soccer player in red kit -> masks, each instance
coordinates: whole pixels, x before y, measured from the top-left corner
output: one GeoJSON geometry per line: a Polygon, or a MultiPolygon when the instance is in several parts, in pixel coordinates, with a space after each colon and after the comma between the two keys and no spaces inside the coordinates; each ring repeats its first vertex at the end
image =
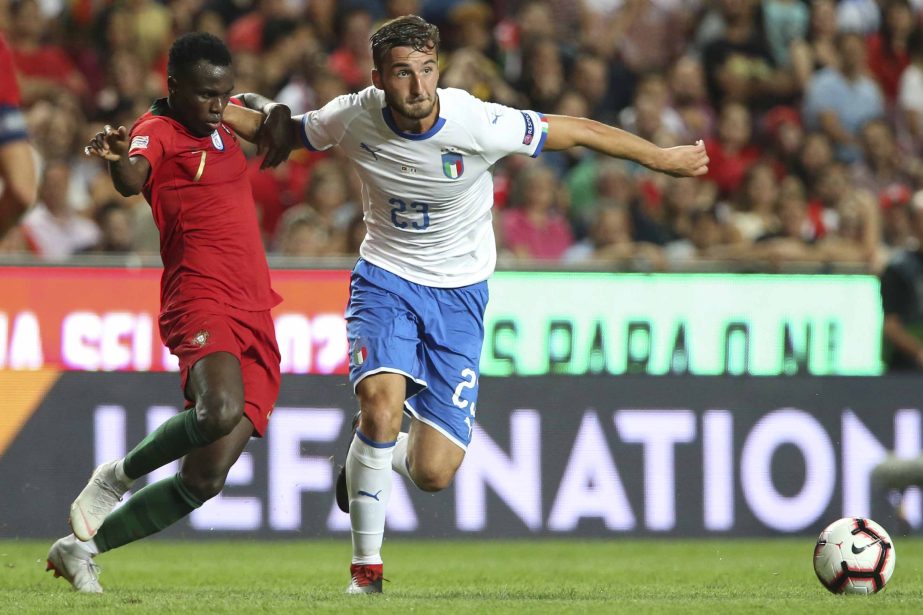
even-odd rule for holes
{"type": "MultiPolygon", "coordinates": [[[[100,465],[71,507],[70,522],[74,533],[57,541],[49,552],[47,568],[66,578],[78,591],[101,593],[93,557],[166,528],[221,492],[228,473],[251,437],[263,435],[280,387],[279,355],[270,309],[281,301],[272,289],[244,157],[235,135],[221,122],[234,85],[230,52],[218,38],[201,32],[180,36],[170,48],[168,70],[169,97],[158,100],[135,124],[130,133],[123,127],[96,134],[85,151],[108,160],[110,176],[122,195],[144,193],[160,232],[163,265],[159,327],[162,340],[178,358],[187,409],[168,420],[121,459],[100,465]],[[113,509],[135,480],[183,456],[182,468],[175,476],[143,487],[117,510],[113,509]]],[[[260,140],[278,122],[285,127],[291,113],[282,105],[260,129],[260,140]]],[[[264,160],[263,166],[278,164],[288,153],[264,160]]]]}
{"type": "Polygon", "coordinates": [[[35,202],[37,186],[36,170],[30,146],[27,141],[26,121],[20,109],[21,100],[14,64],[10,50],[4,38],[0,34],[0,239],[10,229],[16,225],[23,214],[35,202]]]}

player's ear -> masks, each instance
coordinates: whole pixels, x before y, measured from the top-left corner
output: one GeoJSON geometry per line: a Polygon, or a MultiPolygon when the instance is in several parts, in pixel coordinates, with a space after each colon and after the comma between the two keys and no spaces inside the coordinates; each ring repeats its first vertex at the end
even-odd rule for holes
{"type": "Polygon", "coordinates": [[[177,82],[174,76],[168,74],[167,81],[168,89],[168,93],[172,95],[177,88],[177,82]]]}
{"type": "Polygon", "coordinates": [[[384,89],[382,86],[382,78],[380,73],[377,69],[373,68],[371,74],[372,84],[378,89],[384,89]]]}

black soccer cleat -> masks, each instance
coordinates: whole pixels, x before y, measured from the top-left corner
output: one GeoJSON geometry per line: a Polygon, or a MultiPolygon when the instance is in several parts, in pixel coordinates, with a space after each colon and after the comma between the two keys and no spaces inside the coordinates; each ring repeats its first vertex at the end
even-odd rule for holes
{"type": "MultiPolygon", "coordinates": [[[[345,462],[344,458],[344,464],[340,466],[336,482],[335,492],[336,502],[340,510],[345,513],[349,513],[349,496],[347,487],[345,462]]],[[[353,417],[351,426],[352,430],[350,440],[350,446],[357,429],[361,413],[357,411],[353,417]]],[[[347,449],[347,457],[349,450],[349,446],[347,449]]]]}

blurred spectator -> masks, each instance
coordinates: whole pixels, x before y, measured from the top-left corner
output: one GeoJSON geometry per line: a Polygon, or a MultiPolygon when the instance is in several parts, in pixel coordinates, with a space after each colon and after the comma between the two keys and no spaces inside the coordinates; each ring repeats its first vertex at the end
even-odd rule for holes
{"type": "Polygon", "coordinates": [[[291,17],[291,10],[286,0],[256,0],[254,10],[240,14],[237,18],[230,22],[227,32],[227,44],[235,56],[242,51],[257,53],[263,48],[263,32],[266,22],[272,19],[283,19],[291,17]]]}
{"type": "Polygon", "coordinates": [[[815,184],[823,169],[833,162],[833,149],[829,139],[824,133],[818,131],[806,133],[793,170],[799,177],[805,185],[809,193],[813,192],[815,184]]]}
{"type": "Polygon", "coordinates": [[[774,171],[770,165],[765,163],[758,163],[748,168],[741,185],[732,202],[732,207],[728,214],[728,221],[743,241],[751,243],[759,238],[775,231],[778,225],[776,214],[779,191],[774,171]]]}
{"type": "Polygon", "coordinates": [[[321,223],[326,227],[338,238],[345,232],[351,220],[360,209],[358,204],[350,200],[349,185],[342,166],[331,159],[320,161],[313,166],[310,180],[306,192],[307,204],[316,212],[321,223]]]}
{"type": "Polygon", "coordinates": [[[171,12],[160,2],[153,0],[132,0],[123,4],[130,16],[130,32],[132,43],[132,48],[146,66],[151,66],[156,61],[165,62],[166,53],[171,39],[173,22],[171,12]]]}
{"type": "Polygon", "coordinates": [[[441,73],[440,87],[453,87],[465,90],[483,100],[488,100],[511,106],[519,106],[521,101],[519,94],[502,79],[496,67],[489,58],[479,51],[471,48],[462,48],[451,53],[446,70],[441,73]]]}
{"type": "Polygon", "coordinates": [[[613,67],[600,56],[587,53],[581,53],[575,58],[568,85],[585,98],[590,110],[590,117],[606,123],[614,123],[617,118],[617,111],[627,104],[627,98],[622,102],[617,102],[611,92],[610,71],[613,67]]]}
{"type": "Polygon", "coordinates": [[[151,100],[157,98],[161,92],[159,78],[155,73],[148,71],[140,58],[135,54],[127,50],[120,50],[110,56],[107,67],[108,85],[97,92],[95,96],[95,106],[100,117],[111,118],[120,115],[140,116],[151,100]]]}
{"type": "Polygon", "coordinates": [[[719,218],[714,208],[692,210],[689,215],[689,227],[688,236],[668,243],[664,250],[665,257],[670,267],[675,267],[684,263],[694,263],[698,261],[708,261],[733,258],[735,254],[734,248],[729,245],[727,238],[727,230],[719,218]]]}
{"type": "Polygon", "coordinates": [[[622,204],[604,201],[594,210],[589,229],[589,236],[568,248],[562,256],[561,261],[568,264],[594,262],[627,263],[635,269],[646,270],[664,270],[665,262],[661,249],[653,244],[634,241],[632,236],[631,217],[627,208],[622,204]]]}
{"type": "Polygon", "coordinates": [[[27,107],[39,99],[53,99],[62,91],[67,92],[81,99],[88,94],[88,87],[84,78],[61,46],[44,42],[46,31],[46,19],[41,13],[37,0],[16,0],[10,3],[11,26],[8,35],[15,65],[19,73],[21,93],[23,104],[27,107]]]}
{"type": "MultiPolygon", "coordinates": [[[[491,32],[492,10],[487,3],[475,0],[465,0],[456,3],[449,9],[448,18],[448,27],[444,31],[447,36],[444,42],[449,49],[456,50],[464,48],[490,58],[496,54],[494,40],[491,32]]],[[[394,16],[419,13],[411,10],[394,16]]],[[[392,2],[391,4],[401,4],[392,2]]]]}
{"type": "Polygon", "coordinates": [[[552,171],[539,163],[533,163],[524,169],[514,181],[513,194],[514,207],[502,211],[502,228],[506,248],[517,258],[527,259],[558,260],[573,242],[572,232],[566,219],[559,210],[560,197],[556,179],[552,171]]]}
{"type": "Polygon", "coordinates": [[[664,244],[689,237],[691,230],[691,215],[694,210],[710,208],[716,201],[716,188],[713,183],[687,178],[668,178],[662,188],[662,196],[658,207],[652,211],[651,219],[659,228],[659,234],[664,244]]]}
{"type": "Polygon", "coordinates": [[[839,67],[824,68],[811,78],[805,96],[803,113],[806,125],[811,129],[819,129],[825,132],[835,146],[836,155],[840,160],[853,162],[861,155],[856,143],[857,132],[866,121],[884,116],[884,101],[877,85],[867,74],[865,43],[860,35],[853,33],[844,33],[838,36],[839,67]]]}
{"type": "Polygon", "coordinates": [[[775,174],[779,177],[783,177],[797,168],[800,154],[804,144],[805,135],[801,123],[800,115],[794,107],[784,106],[777,106],[768,111],[762,120],[763,128],[763,134],[766,143],[765,150],[766,156],[774,165],[775,174]]]}
{"type": "Polygon", "coordinates": [[[722,0],[719,4],[724,24],[723,34],[705,45],[702,54],[711,100],[716,107],[728,102],[737,102],[752,108],[765,108],[786,99],[794,92],[795,86],[793,75],[777,68],[762,33],[759,3],[754,0],[722,0]]]}
{"type": "Polygon", "coordinates": [[[302,47],[314,36],[308,25],[300,25],[298,21],[288,18],[271,18],[266,20],[263,26],[260,59],[261,78],[266,92],[278,92],[296,71],[299,62],[302,58],[302,47]]]}
{"type": "Polygon", "coordinates": [[[544,109],[551,108],[569,88],[566,88],[566,81],[563,55],[560,46],[551,40],[543,39],[534,42],[528,50],[524,62],[521,80],[520,89],[529,99],[533,106],[544,109]]]}
{"type": "Polygon", "coordinates": [[[764,0],[762,3],[763,27],[770,52],[776,65],[782,67],[791,67],[791,48],[793,43],[803,40],[807,34],[810,17],[809,10],[806,4],[800,0],[764,0]]]}
{"type": "Polygon", "coordinates": [[[881,20],[881,15],[878,4],[878,0],[839,0],[837,7],[837,20],[838,28],[842,31],[856,32],[862,34],[868,34],[879,29],[881,20]]]}
{"type": "Polygon", "coordinates": [[[134,233],[134,223],[132,214],[119,201],[108,201],[97,209],[94,216],[94,220],[99,230],[99,239],[96,244],[84,251],[92,253],[115,254],[126,254],[135,252],[134,233]]]}
{"type": "Polygon", "coordinates": [[[666,71],[672,63],[684,50],[698,2],[686,0],[617,0],[609,2],[585,2],[584,32],[585,36],[584,43],[606,58],[618,57],[634,75],[666,71]]]}
{"type": "Polygon", "coordinates": [[[779,195],[775,212],[777,223],[774,229],[759,237],[751,253],[752,257],[776,264],[787,261],[813,261],[819,259],[814,248],[817,239],[815,227],[808,218],[807,196],[804,185],[796,176],[789,176],[783,180],[779,188],[779,195]]]}
{"type": "Polygon", "coordinates": [[[852,167],[852,182],[855,187],[864,189],[878,195],[890,186],[899,185],[910,187],[914,185],[919,178],[914,176],[914,166],[918,169],[921,165],[917,159],[908,160],[899,152],[892,128],[884,119],[876,119],[868,122],[860,129],[860,139],[863,155],[852,167]]]}
{"type": "MultiPolygon", "coordinates": [[[[919,197],[903,186],[897,185],[886,189],[879,197],[879,204],[881,209],[882,227],[882,238],[885,248],[893,252],[907,248],[915,241],[911,218],[911,199],[923,201],[923,192],[918,193],[919,197]]],[[[919,202],[915,206],[923,207],[923,202],[919,202]]]]}
{"type": "Polygon", "coordinates": [[[579,237],[585,236],[596,207],[601,200],[606,200],[629,208],[638,197],[638,187],[633,179],[629,163],[621,160],[608,158],[603,159],[594,155],[588,155],[567,174],[566,185],[569,196],[569,217],[579,237]]]}
{"type": "Polygon", "coordinates": [[[923,250],[923,200],[919,193],[914,196],[910,211],[910,218],[914,240],[913,244],[897,252],[889,262],[880,277],[882,304],[884,314],[883,335],[883,358],[889,371],[923,370],[923,250]]]}
{"type": "Polygon", "coordinates": [[[824,262],[829,263],[833,262],[861,267],[870,272],[875,271],[882,265],[886,255],[880,244],[881,230],[878,202],[868,191],[859,190],[843,193],[836,202],[836,208],[826,232],[819,237],[817,244],[819,258],[824,262]]]}
{"type": "Polygon", "coordinates": [[[622,110],[619,116],[620,126],[626,130],[649,140],[663,147],[670,147],[690,140],[690,136],[680,115],[670,105],[670,96],[667,82],[664,76],[658,73],[651,73],[642,77],[637,84],[633,105],[622,110]]]}
{"type": "Polygon", "coordinates": [[[369,40],[372,31],[373,19],[370,13],[360,7],[346,11],[339,19],[338,37],[339,45],[334,49],[329,58],[329,68],[341,77],[349,91],[358,91],[370,84],[371,70],[373,66],[369,40]]]}
{"type": "Polygon", "coordinates": [[[670,93],[673,105],[685,125],[686,133],[694,139],[704,138],[712,134],[715,121],[715,114],[713,108],[709,104],[704,71],[700,60],[689,54],[678,59],[671,69],[669,76],[670,93]]]}
{"type": "Polygon", "coordinates": [[[883,4],[881,25],[878,31],[868,37],[867,44],[869,68],[888,102],[892,103],[896,98],[901,74],[910,62],[908,50],[908,40],[914,28],[914,14],[908,0],[885,0],[883,4]]]}
{"type": "Polygon", "coordinates": [[[704,140],[710,159],[708,174],[704,177],[716,184],[721,195],[727,197],[733,194],[739,187],[748,168],[753,165],[760,156],[760,151],[752,142],[752,124],[750,112],[745,106],[739,103],[727,103],[722,108],[718,121],[717,138],[704,140]]]}
{"type": "Polygon", "coordinates": [[[290,209],[284,214],[280,223],[280,233],[277,244],[277,253],[283,256],[309,258],[330,256],[331,252],[328,248],[329,233],[327,228],[312,209],[307,206],[297,206],[290,209]]]}
{"type": "Polygon", "coordinates": [[[909,143],[912,148],[918,151],[923,143],[923,27],[917,27],[911,34],[908,40],[908,55],[910,62],[901,75],[898,87],[897,114],[900,121],[899,125],[909,133],[909,143]]]}
{"type": "Polygon", "coordinates": [[[76,212],[67,200],[70,178],[70,169],[66,161],[54,160],[47,163],[39,190],[39,202],[25,217],[22,224],[24,236],[33,253],[44,260],[60,260],[91,247],[99,241],[100,233],[96,225],[76,212]]]}
{"type": "Polygon", "coordinates": [[[836,4],[835,0],[813,0],[810,4],[810,24],[807,36],[804,40],[794,39],[791,44],[791,64],[798,90],[803,91],[807,86],[812,74],[816,71],[826,68],[836,67],[839,63],[839,55],[836,48],[836,39],[838,30],[837,21],[836,4]]]}

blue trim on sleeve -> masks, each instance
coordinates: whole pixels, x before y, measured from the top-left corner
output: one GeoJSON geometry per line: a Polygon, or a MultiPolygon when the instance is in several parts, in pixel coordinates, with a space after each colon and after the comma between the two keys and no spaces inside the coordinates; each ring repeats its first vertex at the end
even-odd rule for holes
{"type": "Polygon", "coordinates": [[[382,108],[382,112],[383,118],[388,127],[396,134],[405,139],[417,141],[429,139],[440,131],[446,122],[445,118],[439,116],[432,127],[427,131],[423,133],[407,133],[400,130],[397,126],[395,122],[390,108],[386,106],[382,108]]]}
{"type": "Polygon", "coordinates": [[[26,121],[24,116],[20,108],[14,105],[0,104],[0,145],[4,145],[8,143],[21,140],[28,140],[28,135],[26,121]]]}
{"type": "Polygon", "coordinates": [[[541,134],[540,139],[535,151],[530,157],[534,158],[538,157],[541,153],[543,149],[545,142],[547,138],[547,133],[544,129],[546,122],[543,121],[544,117],[544,114],[536,112],[540,119],[539,125],[541,129],[541,134]]]}
{"type": "Polygon", "coordinates": [[[301,123],[303,127],[299,133],[303,144],[309,151],[320,151],[312,145],[309,140],[307,136],[306,126],[307,116],[307,112],[302,117],[301,123]]]}
{"type": "Polygon", "coordinates": [[[383,449],[392,447],[396,445],[396,441],[387,442],[383,443],[372,440],[363,434],[357,429],[356,432],[356,436],[364,443],[375,448],[383,449]]]}

